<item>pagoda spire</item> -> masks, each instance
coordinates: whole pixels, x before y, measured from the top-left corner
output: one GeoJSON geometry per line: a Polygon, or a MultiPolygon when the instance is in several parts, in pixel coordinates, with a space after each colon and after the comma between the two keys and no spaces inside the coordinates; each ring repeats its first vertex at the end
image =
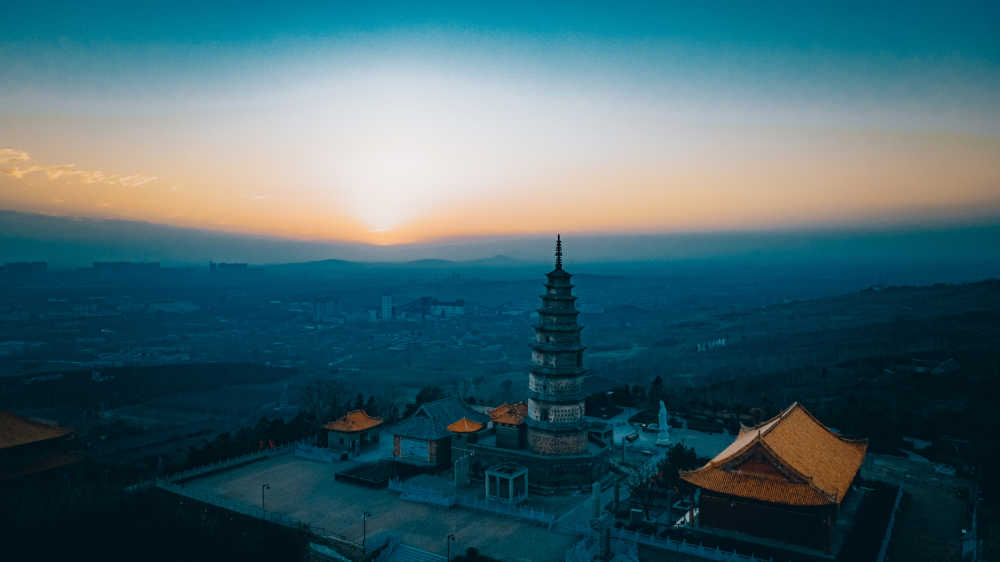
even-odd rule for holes
{"type": "Polygon", "coordinates": [[[562,269],[562,248],[561,237],[559,233],[557,235],[555,254],[556,259],[555,264],[555,269],[560,270],[562,269]]]}

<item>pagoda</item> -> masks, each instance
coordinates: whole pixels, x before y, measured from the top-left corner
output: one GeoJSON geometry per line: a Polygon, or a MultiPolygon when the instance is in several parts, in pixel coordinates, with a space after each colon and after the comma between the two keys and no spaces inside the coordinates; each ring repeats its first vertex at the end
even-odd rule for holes
{"type": "MultiPolygon", "coordinates": [[[[560,493],[593,489],[594,484],[607,477],[613,430],[611,425],[600,420],[584,418],[583,378],[587,373],[582,364],[584,348],[581,343],[571,275],[564,270],[561,236],[556,237],[555,268],[547,274],[546,291],[541,297],[528,375],[528,400],[499,406],[489,410],[489,425],[476,433],[475,440],[464,440],[455,465],[456,478],[483,479],[487,499],[508,502],[520,502],[529,487],[534,493],[560,493]]],[[[460,420],[462,415],[450,414],[449,422],[460,420]]],[[[480,424],[484,421],[469,417],[480,424]]]]}
{"type": "Polygon", "coordinates": [[[576,297],[572,295],[571,274],[563,270],[561,237],[557,235],[555,254],[555,268],[547,274],[546,293],[541,295],[542,305],[537,311],[540,318],[535,326],[535,339],[532,345],[532,358],[529,376],[529,393],[526,423],[528,448],[535,454],[550,456],[580,455],[587,451],[587,428],[584,422],[584,397],[582,383],[586,373],[582,361],[584,348],[580,342],[581,327],[577,323],[578,312],[575,307],[576,297]]]}

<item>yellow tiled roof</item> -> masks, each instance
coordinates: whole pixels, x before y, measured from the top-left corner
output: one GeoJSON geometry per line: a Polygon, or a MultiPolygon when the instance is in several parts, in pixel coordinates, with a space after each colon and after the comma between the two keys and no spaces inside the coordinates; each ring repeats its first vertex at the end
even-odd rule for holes
{"type": "Polygon", "coordinates": [[[356,432],[370,429],[382,424],[383,420],[380,418],[370,416],[363,410],[353,410],[337,420],[328,423],[323,426],[325,429],[342,432],[356,432]]]}
{"type": "Polygon", "coordinates": [[[0,411],[0,449],[61,437],[70,433],[69,429],[22,417],[7,411],[0,411]]]}
{"type": "Polygon", "coordinates": [[[483,424],[470,420],[467,418],[463,418],[447,426],[446,429],[452,432],[461,433],[469,433],[478,431],[485,427],[483,424]]]}
{"type": "Polygon", "coordinates": [[[817,505],[840,503],[862,463],[867,449],[867,441],[846,439],[834,433],[815,418],[801,404],[795,403],[777,416],[752,428],[743,427],[735,440],[707,464],[696,470],[681,473],[681,478],[694,485],[720,493],[764,501],[794,505],[817,505]],[[755,453],[759,453],[775,465],[775,471],[761,471],[743,463],[755,453]]]}
{"type": "Polygon", "coordinates": [[[527,415],[527,405],[524,401],[512,404],[503,404],[489,411],[489,416],[494,423],[498,423],[510,425],[518,425],[524,422],[524,419],[527,415]]]}

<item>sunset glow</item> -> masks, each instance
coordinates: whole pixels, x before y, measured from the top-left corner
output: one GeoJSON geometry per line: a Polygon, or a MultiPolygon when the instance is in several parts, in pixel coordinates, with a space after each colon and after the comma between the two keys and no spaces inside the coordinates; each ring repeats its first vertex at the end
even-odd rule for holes
{"type": "Polygon", "coordinates": [[[574,14],[558,25],[523,8],[512,23],[457,9],[449,24],[428,25],[410,13],[350,13],[319,30],[273,34],[265,19],[239,20],[219,31],[229,14],[209,13],[204,24],[175,25],[178,13],[154,24],[147,38],[130,27],[147,15],[127,14],[92,29],[74,20],[39,22],[31,8],[17,8],[0,32],[0,208],[48,214],[126,218],[184,226],[311,239],[338,239],[388,244],[458,236],[549,231],[629,232],[745,229],[982,216],[1000,211],[1000,55],[988,29],[976,27],[977,14],[872,14],[863,22],[848,14],[799,14],[798,28],[815,33],[810,41],[774,22],[666,9],[649,15],[637,8],[602,27],[600,11],[574,14]],[[920,41],[921,32],[933,26],[947,37],[931,45],[920,41]],[[867,34],[849,39],[823,29],[863,27],[867,34]],[[773,26],[766,42],[753,33],[755,24],[773,26]],[[951,37],[951,24],[970,24],[951,37]]]}

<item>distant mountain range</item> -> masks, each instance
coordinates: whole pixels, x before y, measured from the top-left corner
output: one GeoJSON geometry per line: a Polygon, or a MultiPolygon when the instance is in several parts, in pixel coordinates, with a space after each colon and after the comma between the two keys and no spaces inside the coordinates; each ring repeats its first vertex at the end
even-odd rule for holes
{"type": "MultiPolygon", "coordinates": [[[[46,260],[52,268],[86,267],[95,261],[157,261],[165,265],[206,265],[210,261],[321,269],[361,267],[375,264],[428,269],[463,267],[535,267],[552,261],[553,236],[474,238],[390,246],[244,235],[133,221],[49,216],[0,210],[0,262],[46,260]]],[[[567,264],[619,263],[624,269],[691,260],[714,262],[722,260],[729,265],[744,263],[749,267],[820,267],[829,269],[864,267],[927,267],[947,273],[949,269],[962,270],[961,278],[981,278],[1000,274],[1000,221],[980,223],[886,228],[667,234],[564,234],[567,264]]]]}
{"type": "MultiPolygon", "coordinates": [[[[307,262],[310,267],[344,267],[360,263],[403,263],[424,267],[443,267],[459,261],[471,265],[497,267],[516,265],[524,260],[488,251],[491,246],[502,247],[492,241],[475,240],[389,246],[345,242],[309,241],[275,237],[245,235],[135,221],[52,216],[0,210],[0,262],[29,261],[46,261],[56,268],[87,266],[96,261],[158,261],[165,265],[206,264],[210,261],[223,262],[244,262],[258,265],[307,262]]],[[[529,242],[520,241],[521,247],[534,249],[535,264],[550,255],[552,240],[535,239],[529,242]]]]}
{"type": "Polygon", "coordinates": [[[354,261],[338,259],[330,259],[310,261],[272,264],[264,264],[270,269],[308,269],[312,271],[367,268],[410,268],[433,269],[449,269],[457,267],[523,267],[527,266],[538,267],[539,263],[519,260],[502,255],[497,255],[489,258],[461,260],[434,259],[430,258],[402,261],[354,261]]]}

